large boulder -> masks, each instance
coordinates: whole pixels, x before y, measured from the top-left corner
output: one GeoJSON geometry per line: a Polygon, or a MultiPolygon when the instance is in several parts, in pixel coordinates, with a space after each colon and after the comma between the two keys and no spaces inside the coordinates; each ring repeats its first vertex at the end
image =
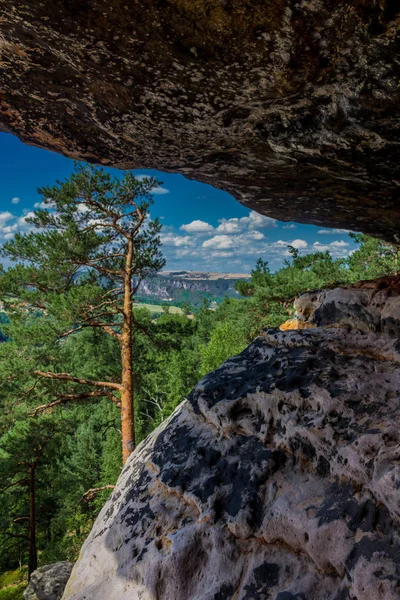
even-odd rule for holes
{"type": "Polygon", "coordinates": [[[63,594],[67,582],[70,576],[73,567],[73,563],[67,562],[58,562],[53,564],[41,567],[32,573],[29,583],[23,594],[24,600],[60,600],[63,594]]]}
{"type": "Polygon", "coordinates": [[[376,234],[391,241],[399,240],[400,222],[399,202],[400,68],[398,58],[400,46],[400,4],[395,0],[107,0],[0,0],[0,129],[17,134],[23,140],[73,157],[123,168],[151,168],[180,173],[227,190],[247,206],[272,217],[340,227],[376,234]]]}
{"type": "MultiPolygon", "coordinates": [[[[93,527],[70,578],[62,600],[308,600],[400,600],[400,408],[399,279],[385,282],[385,323],[392,309],[394,327],[369,327],[370,317],[363,319],[382,292],[381,283],[338,292],[337,322],[333,323],[329,309],[329,323],[300,331],[265,330],[246,350],[203,379],[169,419],[136,449],[123,470],[117,485],[93,527]],[[349,293],[354,319],[343,309],[349,293]],[[357,295],[366,310],[355,310],[357,295]]],[[[325,300],[319,296],[318,309],[322,315],[325,300]]],[[[332,304],[332,290],[326,298],[332,304]]]]}
{"type": "Polygon", "coordinates": [[[295,301],[294,306],[298,323],[298,328],[317,326],[338,325],[342,326],[347,325],[351,328],[361,331],[383,333],[395,338],[400,338],[400,278],[383,277],[376,280],[362,281],[350,286],[337,288],[332,290],[324,290],[304,293],[295,301]]]}

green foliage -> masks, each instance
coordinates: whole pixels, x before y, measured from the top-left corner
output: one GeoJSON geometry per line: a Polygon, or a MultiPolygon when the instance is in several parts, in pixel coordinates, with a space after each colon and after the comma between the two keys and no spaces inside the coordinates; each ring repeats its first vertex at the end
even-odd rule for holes
{"type": "Polygon", "coordinates": [[[222,321],[216,325],[211,334],[209,342],[205,345],[200,347],[201,367],[201,374],[203,375],[217,368],[229,357],[242,351],[247,344],[246,337],[233,329],[232,324],[228,321],[224,322],[222,321]]]}
{"type": "Polygon", "coordinates": [[[352,254],[347,261],[348,267],[351,274],[352,280],[366,279],[370,279],[393,274],[398,273],[400,264],[399,258],[400,247],[388,243],[378,239],[361,234],[350,233],[350,236],[359,246],[358,250],[352,254]]]}
{"type": "Polygon", "coordinates": [[[4,589],[0,589],[0,600],[23,600],[23,593],[28,584],[22,583],[20,584],[14,585],[4,589]]]}
{"type": "Polygon", "coordinates": [[[2,588],[6,588],[12,585],[16,585],[25,582],[27,578],[27,571],[22,569],[18,568],[12,571],[8,571],[0,575],[0,591],[2,588]]]}
{"type": "Polygon", "coordinates": [[[8,571],[0,575],[0,600],[23,600],[23,592],[27,586],[27,570],[18,568],[12,571],[8,571]]]}

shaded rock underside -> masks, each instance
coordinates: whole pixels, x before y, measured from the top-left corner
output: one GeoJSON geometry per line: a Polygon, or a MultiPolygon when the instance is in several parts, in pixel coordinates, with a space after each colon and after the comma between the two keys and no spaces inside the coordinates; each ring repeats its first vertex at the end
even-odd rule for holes
{"type": "Polygon", "coordinates": [[[152,168],[179,173],[227,190],[248,207],[276,218],[342,227],[374,234],[392,241],[399,239],[400,223],[399,122],[399,48],[400,8],[397,0],[111,0],[0,0],[0,127],[24,140],[71,156],[123,168],[152,168]]]}
{"type": "Polygon", "coordinates": [[[203,379],[169,420],[141,444],[129,460],[111,497],[100,514],[68,582],[64,600],[262,600],[400,600],[400,344],[400,280],[385,280],[303,297],[298,307],[299,319],[310,318],[317,327],[300,331],[264,331],[246,350],[203,379]]]}

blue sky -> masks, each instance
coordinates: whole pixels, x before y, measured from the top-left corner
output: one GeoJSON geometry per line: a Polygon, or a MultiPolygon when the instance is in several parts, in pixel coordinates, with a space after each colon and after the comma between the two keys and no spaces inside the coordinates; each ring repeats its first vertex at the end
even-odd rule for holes
{"type": "MultiPolygon", "coordinates": [[[[170,270],[191,270],[246,273],[250,272],[259,256],[269,261],[272,270],[279,268],[287,253],[287,244],[293,244],[303,253],[313,252],[317,249],[330,251],[333,256],[346,256],[355,246],[345,230],[330,229],[295,223],[284,223],[259,215],[243,206],[227,193],[204,184],[189,180],[180,175],[141,169],[133,172],[137,175],[153,175],[163,183],[153,192],[154,204],[151,209],[151,217],[159,216],[163,224],[163,252],[167,261],[166,268],[170,270]]],[[[73,169],[73,161],[60,155],[35,147],[22,144],[15,136],[0,133],[0,244],[13,237],[16,231],[25,232],[30,228],[24,219],[41,199],[36,190],[43,185],[52,185],[55,181],[69,176],[73,169]]],[[[114,169],[106,169],[117,176],[122,172],[114,169]]]]}

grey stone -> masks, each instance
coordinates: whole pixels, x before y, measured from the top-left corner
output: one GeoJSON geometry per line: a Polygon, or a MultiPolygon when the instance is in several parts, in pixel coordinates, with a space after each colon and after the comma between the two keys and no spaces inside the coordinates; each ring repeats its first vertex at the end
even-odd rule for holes
{"type": "Polygon", "coordinates": [[[29,584],[23,594],[24,600],[60,600],[63,594],[67,582],[70,576],[73,567],[73,563],[67,562],[60,562],[41,567],[32,573],[29,584]]]}
{"type": "Polygon", "coordinates": [[[297,318],[319,326],[346,326],[366,332],[372,331],[386,334],[394,338],[400,338],[400,278],[382,277],[381,279],[361,281],[354,285],[329,290],[310,292],[301,295],[294,303],[297,318]]]}
{"type": "Polygon", "coordinates": [[[397,0],[145,0],[47,0],[35,1],[0,0],[0,129],[17,134],[22,140],[77,158],[121,168],[153,168],[185,175],[226,190],[248,207],[275,218],[346,228],[400,241],[400,171],[399,150],[400,128],[400,35],[400,6],[397,0]]]}
{"type": "MultiPolygon", "coordinates": [[[[248,348],[202,380],[168,420],[137,448],[127,463],[110,498],[102,510],[83,548],[62,600],[400,600],[400,347],[398,338],[376,328],[366,316],[364,328],[359,326],[368,310],[357,315],[354,325],[347,314],[346,320],[300,331],[265,330],[248,348]]],[[[397,316],[399,280],[386,281],[392,302],[381,307],[388,314],[392,309],[397,316]]],[[[372,307],[380,283],[352,291],[363,296],[363,307],[372,307]]],[[[352,290],[327,291],[340,299],[340,316],[352,290]]]]}

